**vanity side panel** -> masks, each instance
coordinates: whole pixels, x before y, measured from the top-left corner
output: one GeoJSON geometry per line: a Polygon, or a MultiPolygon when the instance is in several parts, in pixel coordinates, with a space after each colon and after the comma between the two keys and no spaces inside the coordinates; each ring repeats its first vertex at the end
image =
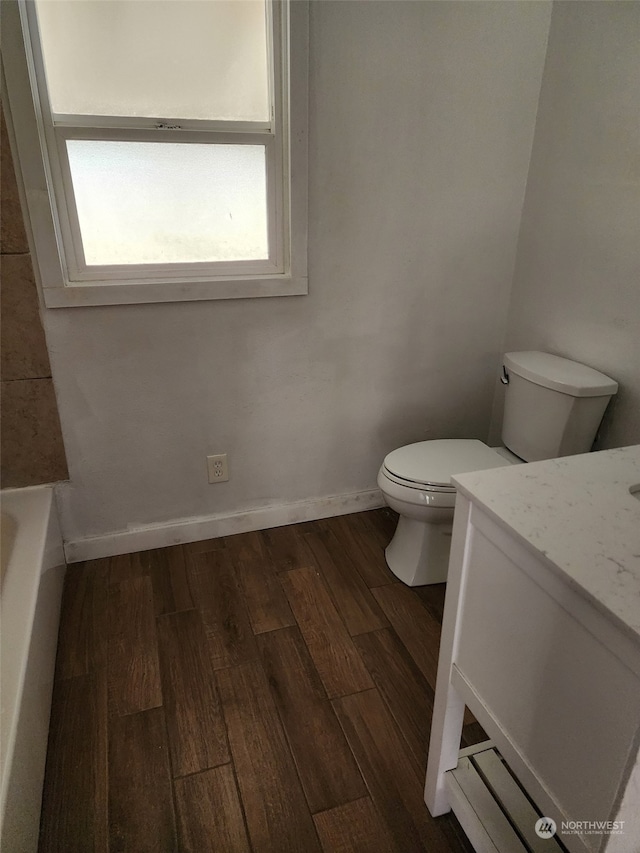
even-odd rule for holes
{"type": "MultiPolygon", "coordinates": [[[[464,603],[455,665],[480,698],[482,703],[560,808],[572,820],[609,820],[640,717],[640,680],[609,649],[569,613],[572,591],[564,588],[562,605],[482,532],[475,527],[464,603]]],[[[599,836],[584,837],[584,843],[596,850],[602,840],[599,836]]],[[[540,563],[540,576],[550,570],[540,563]]]]}

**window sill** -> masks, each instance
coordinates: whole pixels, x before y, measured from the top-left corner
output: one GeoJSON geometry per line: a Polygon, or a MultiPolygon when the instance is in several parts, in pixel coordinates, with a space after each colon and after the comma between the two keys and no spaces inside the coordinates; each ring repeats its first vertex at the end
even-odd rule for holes
{"type": "Polygon", "coordinates": [[[222,299],[253,298],[277,296],[304,295],[308,293],[308,278],[275,275],[200,281],[176,281],[157,283],[124,283],[120,284],[96,282],[88,284],[75,284],[62,287],[43,287],[43,296],[46,307],[53,308],[193,301],[204,301],[222,299]]]}

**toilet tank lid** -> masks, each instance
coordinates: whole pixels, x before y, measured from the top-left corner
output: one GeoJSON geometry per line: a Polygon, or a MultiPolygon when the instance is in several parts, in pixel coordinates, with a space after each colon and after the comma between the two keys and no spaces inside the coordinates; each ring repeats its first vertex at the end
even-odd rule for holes
{"type": "Polygon", "coordinates": [[[521,377],[544,387],[550,388],[575,397],[614,395],[619,387],[616,381],[592,368],[577,362],[547,353],[534,351],[524,352],[512,352],[504,354],[504,364],[506,368],[521,377]]]}

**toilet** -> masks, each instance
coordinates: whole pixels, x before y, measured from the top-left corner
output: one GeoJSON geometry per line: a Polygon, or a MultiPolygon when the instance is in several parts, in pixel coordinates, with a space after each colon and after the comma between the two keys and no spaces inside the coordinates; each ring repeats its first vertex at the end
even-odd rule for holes
{"type": "Polygon", "coordinates": [[[564,358],[541,352],[510,352],[504,355],[501,379],[505,386],[505,402],[502,429],[502,447],[493,448],[476,439],[441,439],[418,442],[394,450],[385,457],[377,481],[387,505],[400,515],[395,533],[385,552],[387,564],[393,573],[408,586],[415,586],[445,582],[447,575],[456,492],[450,478],[457,474],[589,452],[609,400],[616,393],[618,386],[614,380],[591,368],[564,358]]]}

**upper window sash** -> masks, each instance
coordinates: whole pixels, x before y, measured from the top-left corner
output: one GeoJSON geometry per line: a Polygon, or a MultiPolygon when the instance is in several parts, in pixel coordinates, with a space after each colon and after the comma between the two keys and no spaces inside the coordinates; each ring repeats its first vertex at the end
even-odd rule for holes
{"type": "Polygon", "coordinates": [[[43,113],[52,115],[56,123],[70,120],[91,124],[93,118],[112,126],[152,126],[163,123],[186,126],[211,120],[217,124],[275,125],[283,88],[283,54],[288,47],[288,0],[149,0],[111,0],[102,3],[91,0],[20,0],[24,31],[28,31],[33,60],[42,98],[43,113]],[[176,74],[176,63],[181,66],[183,78],[176,74]],[[70,17],[65,8],[75,10],[70,17]],[[255,18],[259,7],[263,14],[255,18]],[[150,13],[154,26],[150,28],[150,13]]]}

